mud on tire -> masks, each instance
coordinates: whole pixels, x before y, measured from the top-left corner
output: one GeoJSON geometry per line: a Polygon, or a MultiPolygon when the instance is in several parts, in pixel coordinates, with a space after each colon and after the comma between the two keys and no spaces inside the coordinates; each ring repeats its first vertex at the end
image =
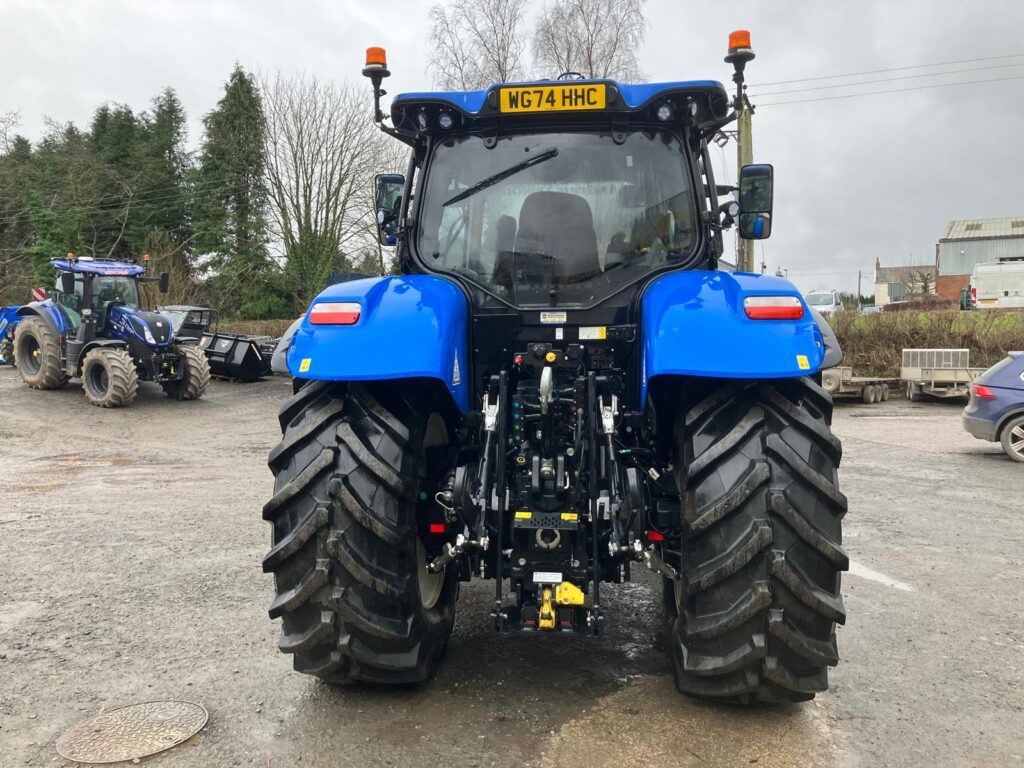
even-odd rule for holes
{"type": "Polygon", "coordinates": [[[830,431],[832,404],[829,394],[808,378],[759,382],[714,382],[701,394],[683,399],[691,405],[675,419],[677,479],[683,495],[682,578],[676,582],[667,581],[668,647],[678,687],[686,694],[745,703],[803,701],[827,689],[827,668],[839,662],[834,627],[846,619],[840,591],[840,574],[849,564],[841,543],[841,522],[848,505],[836,482],[842,447],[830,431]]]}
{"type": "Polygon", "coordinates": [[[273,524],[272,547],[263,562],[264,571],[274,573],[276,596],[269,610],[270,617],[283,619],[279,649],[293,655],[294,669],[333,682],[396,684],[418,683],[430,677],[438,665],[453,627],[458,582],[450,568],[433,583],[424,585],[425,572],[418,564],[416,515],[424,444],[437,430],[438,419],[447,442],[442,420],[390,388],[315,382],[304,385],[282,408],[279,417],[284,435],[267,460],[275,476],[275,495],[263,508],[263,517],[273,524]]]}
{"type": "Polygon", "coordinates": [[[87,353],[82,365],[82,377],[83,389],[88,400],[96,406],[110,408],[128,405],[136,399],[139,385],[137,372],[134,363],[128,350],[120,347],[97,347],[87,353]]]}
{"type": "Polygon", "coordinates": [[[210,383],[211,375],[208,361],[204,353],[197,345],[174,345],[174,350],[181,356],[180,361],[182,368],[182,378],[176,381],[161,382],[161,386],[167,397],[181,401],[197,399],[205,393],[210,383]]]}
{"type": "Polygon", "coordinates": [[[23,380],[31,387],[44,390],[57,389],[66,385],[69,378],[62,367],[60,344],[59,339],[51,327],[40,317],[26,317],[15,328],[13,356],[23,380]]]}

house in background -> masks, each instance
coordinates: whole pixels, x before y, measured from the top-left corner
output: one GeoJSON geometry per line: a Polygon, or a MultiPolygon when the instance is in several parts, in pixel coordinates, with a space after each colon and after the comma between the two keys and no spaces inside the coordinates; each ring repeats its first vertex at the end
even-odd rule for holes
{"type": "Polygon", "coordinates": [[[919,297],[930,294],[936,294],[938,270],[937,265],[913,265],[881,267],[880,259],[876,258],[874,285],[875,306],[880,306],[912,297],[919,297]]]}
{"type": "Polygon", "coordinates": [[[1002,259],[1024,258],[1024,216],[1005,218],[953,220],[948,223],[944,236],[936,243],[936,262],[938,266],[937,288],[939,296],[945,301],[958,301],[962,289],[967,288],[975,265],[982,262],[993,262],[1002,259]]]}

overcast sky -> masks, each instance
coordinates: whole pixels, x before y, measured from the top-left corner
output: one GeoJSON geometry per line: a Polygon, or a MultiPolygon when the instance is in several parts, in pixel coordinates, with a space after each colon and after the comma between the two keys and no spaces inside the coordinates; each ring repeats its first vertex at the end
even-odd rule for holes
{"type": "MultiPolygon", "coordinates": [[[[858,269],[864,270],[867,294],[876,256],[886,265],[929,262],[948,219],[1024,215],[1021,181],[1024,176],[1024,79],[774,106],[769,103],[961,81],[1024,76],[1024,3],[1019,0],[859,0],[853,3],[836,0],[647,0],[648,31],[640,62],[650,81],[709,78],[728,82],[732,69],[722,61],[730,29],[749,28],[757,58],[747,69],[752,94],[828,85],[827,89],[756,98],[754,160],[776,165],[776,207],[772,239],[764,241],[763,254],[771,271],[782,266],[802,289],[855,289],[858,269]],[[906,79],[842,89],[831,87],[850,80],[827,80],[770,86],[756,84],[1013,54],[1021,57],[952,65],[943,69],[988,68],[942,77],[906,79]]],[[[164,86],[174,87],[189,114],[191,143],[199,141],[200,117],[214,106],[235,60],[250,70],[306,72],[333,79],[359,79],[365,46],[386,46],[393,76],[386,85],[392,93],[429,88],[427,3],[408,0],[302,0],[147,0],[0,0],[0,112],[20,110],[23,133],[35,140],[43,131],[45,117],[87,125],[95,107],[108,100],[143,109],[164,86]]],[[[933,72],[937,69],[913,69],[853,78],[871,80],[933,72]]],[[[719,157],[728,161],[727,180],[735,181],[735,146],[730,144],[719,157]]]]}

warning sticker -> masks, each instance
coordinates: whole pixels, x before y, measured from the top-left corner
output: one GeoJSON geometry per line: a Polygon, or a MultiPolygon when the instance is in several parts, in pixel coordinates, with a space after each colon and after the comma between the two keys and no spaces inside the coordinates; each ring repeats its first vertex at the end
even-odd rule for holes
{"type": "Polygon", "coordinates": [[[304,373],[309,371],[311,364],[311,358],[305,358],[301,360],[299,370],[300,373],[304,373]]]}
{"type": "Polygon", "coordinates": [[[567,312],[543,311],[540,314],[540,323],[545,324],[563,324],[567,322],[567,312]]]}
{"type": "Polygon", "coordinates": [[[810,365],[808,359],[806,355],[797,355],[796,358],[798,366],[800,370],[810,370],[810,365]]]}
{"type": "Polygon", "coordinates": [[[605,340],[607,337],[607,331],[606,327],[603,326],[599,327],[579,327],[579,340],[605,340]]]}
{"type": "Polygon", "coordinates": [[[558,584],[562,582],[564,576],[559,572],[546,572],[538,571],[533,574],[534,582],[539,584],[543,583],[554,584],[558,584]]]}
{"type": "Polygon", "coordinates": [[[453,386],[458,386],[461,382],[461,377],[457,354],[456,353],[454,360],[453,372],[452,377],[452,382],[453,386]]]}

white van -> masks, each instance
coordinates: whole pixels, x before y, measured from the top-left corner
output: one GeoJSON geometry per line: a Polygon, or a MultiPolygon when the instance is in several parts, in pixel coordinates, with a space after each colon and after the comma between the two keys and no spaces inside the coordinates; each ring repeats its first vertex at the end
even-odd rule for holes
{"type": "Polygon", "coordinates": [[[829,315],[835,312],[841,311],[843,307],[837,291],[834,290],[830,291],[817,291],[806,294],[805,299],[808,305],[812,308],[825,315],[829,315]]]}
{"type": "Polygon", "coordinates": [[[975,266],[970,282],[972,303],[978,309],[1024,308],[1024,259],[980,263],[975,266]]]}

